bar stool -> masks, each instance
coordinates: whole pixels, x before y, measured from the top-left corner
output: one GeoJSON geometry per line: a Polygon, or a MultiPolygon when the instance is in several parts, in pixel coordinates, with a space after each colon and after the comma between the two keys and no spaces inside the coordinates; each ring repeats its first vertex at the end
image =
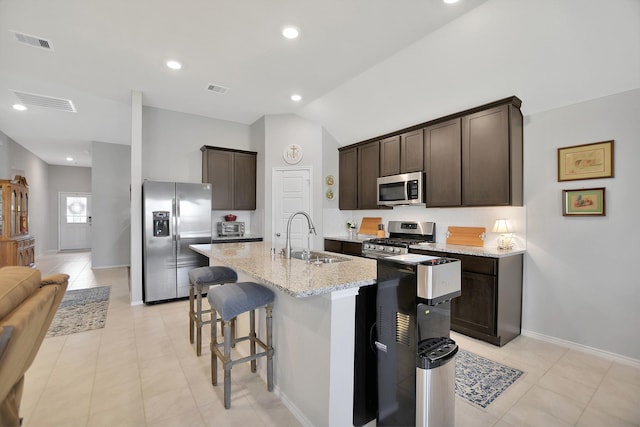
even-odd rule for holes
{"type": "Polygon", "coordinates": [[[273,358],[274,350],[272,346],[272,312],[275,295],[273,291],[265,286],[250,282],[241,282],[231,286],[222,286],[211,289],[207,297],[211,308],[211,318],[213,323],[211,329],[211,366],[212,384],[217,386],[217,360],[220,359],[223,365],[224,373],[224,405],[226,409],[230,409],[231,381],[231,369],[233,365],[251,361],[251,372],[256,372],[256,358],[267,356],[267,385],[268,391],[273,391],[273,358]],[[229,321],[238,315],[250,311],[250,330],[248,336],[238,337],[231,336],[229,321]],[[257,337],[255,329],[255,310],[266,305],[266,344],[257,337]],[[250,340],[250,355],[236,360],[231,360],[231,346],[235,343],[250,340]],[[215,323],[219,315],[223,323],[224,343],[218,343],[215,323]],[[264,351],[256,354],[256,344],[260,346],[264,351]],[[223,352],[218,348],[223,345],[223,352]]]}
{"type": "Polygon", "coordinates": [[[193,345],[194,341],[194,325],[197,331],[196,342],[196,350],[197,356],[201,355],[201,335],[202,326],[211,323],[211,319],[207,320],[203,320],[203,314],[209,312],[209,310],[202,310],[202,295],[208,293],[211,286],[237,282],[237,274],[233,269],[223,266],[208,266],[191,269],[188,274],[190,284],[189,297],[190,340],[193,345]],[[198,306],[194,310],[194,301],[198,306]]]}

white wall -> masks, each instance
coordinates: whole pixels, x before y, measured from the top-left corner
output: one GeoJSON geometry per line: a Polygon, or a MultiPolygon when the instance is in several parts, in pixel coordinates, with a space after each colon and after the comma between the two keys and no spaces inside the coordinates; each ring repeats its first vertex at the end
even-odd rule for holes
{"type": "Polygon", "coordinates": [[[131,146],[96,142],[92,142],[93,161],[91,178],[93,219],[92,234],[92,268],[104,268],[130,265],[131,194],[130,190],[131,174],[130,160],[131,146]]]}
{"type": "Polygon", "coordinates": [[[640,87],[640,2],[632,0],[489,0],[464,15],[306,106],[300,115],[321,124],[344,145],[359,141],[516,94],[523,100],[523,111],[525,115],[640,87]]]}
{"type": "Polygon", "coordinates": [[[0,131],[0,179],[6,179],[13,178],[9,176],[10,172],[9,149],[10,140],[7,135],[0,131]]]}
{"type": "Polygon", "coordinates": [[[265,119],[264,116],[250,126],[250,150],[257,152],[256,185],[256,209],[252,215],[252,223],[251,232],[255,234],[265,236],[265,215],[266,193],[265,166],[265,119]]]}
{"type": "Polygon", "coordinates": [[[205,145],[245,150],[250,150],[250,133],[249,126],[243,124],[203,117],[145,106],[143,110],[143,121],[142,136],[143,140],[142,155],[142,178],[150,180],[187,182],[202,183],[202,160],[200,148],[205,145]]]}
{"type": "Polygon", "coordinates": [[[49,208],[48,229],[48,238],[49,246],[44,250],[58,250],[59,211],[55,210],[59,203],[59,192],[78,192],[91,193],[91,168],[83,167],[48,165],[48,204],[49,208]]]}
{"type": "Polygon", "coordinates": [[[527,330],[634,358],[640,360],[640,342],[637,338],[640,325],[640,282],[636,264],[640,258],[640,223],[637,218],[640,211],[640,200],[637,196],[640,173],[637,163],[640,158],[640,89],[528,116],[525,121],[525,198],[528,212],[527,231],[528,240],[525,275],[523,326],[527,330]],[[557,148],[614,139],[614,178],[557,182],[557,148]],[[561,212],[562,189],[605,187],[606,217],[562,217],[561,212]]]}
{"type": "Polygon", "coordinates": [[[264,117],[265,162],[264,169],[264,184],[265,188],[264,195],[265,207],[264,212],[265,240],[271,240],[272,232],[272,171],[274,167],[287,167],[291,166],[284,161],[283,153],[288,144],[295,143],[300,145],[303,151],[303,158],[295,167],[312,167],[312,210],[311,214],[317,233],[313,240],[313,248],[320,250],[323,246],[322,210],[323,204],[322,199],[324,179],[322,175],[323,171],[322,161],[323,157],[322,144],[322,129],[319,125],[294,115],[269,115],[264,117]]]}
{"type": "Polygon", "coordinates": [[[12,139],[5,136],[3,143],[6,144],[5,153],[7,153],[7,159],[3,162],[8,166],[8,170],[3,171],[2,179],[12,179],[18,174],[25,176],[29,186],[29,234],[36,239],[35,247],[36,261],[37,266],[37,257],[50,246],[49,237],[49,223],[50,207],[48,204],[48,180],[49,180],[47,164],[38,157],[15,142],[12,139]]]}

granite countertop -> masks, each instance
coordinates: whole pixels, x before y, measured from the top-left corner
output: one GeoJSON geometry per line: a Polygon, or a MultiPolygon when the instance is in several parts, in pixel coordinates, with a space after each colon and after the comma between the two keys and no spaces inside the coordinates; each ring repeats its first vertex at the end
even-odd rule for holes
{"type": "Polygon", "coordinates": [[[515,248],[506,250],[501,250],[496,247],[480,247],[460,245],[452,245],[444,243],[439,243],[423,243],[415,245],[411,245],[410,249],[424,250],[468,255],[500,258],[512,256],[526,253],[524,249],[515,248]]]}
{"type": "Polygon", "coordinates": [[[362,287],[376,283],[377,271],[377,264],[375,260],[340,254],[326,253],[329,257],[344,259],[345,261],[317,265],[296,259],[287,259],[279,255],[271,256],[271,242],[245,242],[243,243],[228,243],[221,245],[202,244],[189,246],[192,250],[214,259],[223,264],[243,272],[294,297],[305,297],[326,294],[339,290],[362,287]]]}
{"type": "MultiPolygon", "coordinates": [[[[480,247],[460,245],[449,245],[445,243],[424,243],[410,246],[410,249],[427,250],[431,251],[479,256],[498,258],[502,258],[525,253],[526,249],[515,248],[507,250],[501,250],[496,247],[480,247]]],[[[346,236],[326,236],[325,239],[336,240],[347,242],[361,243],[374,238],[377,236],[360,234],[353,238],[346,236]]]]}

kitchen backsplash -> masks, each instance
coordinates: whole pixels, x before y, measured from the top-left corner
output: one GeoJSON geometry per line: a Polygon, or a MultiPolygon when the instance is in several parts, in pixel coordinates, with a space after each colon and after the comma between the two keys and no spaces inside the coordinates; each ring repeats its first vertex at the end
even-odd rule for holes
{"type": "Polygon", "coordinates": [[[332,237],[347,236],[346,222],[353,219],[359,227],[363,217],[381,217],[386,229],[386,224],[391,220],[432,221],[436,223],[436,242],[445,242],[448,226],[482,227],[486,228],[485,246],[496,246],[499,234],[491,232],[496,219],[508,219],[512,228],[514,247],[521,249],[526,249],[526,207],[503,207],[444,208],[411,207],[407,206],[386,210],[374,210],[342,211],[338,209],[323,209],[323,233],[325,237],[332,237]]]}

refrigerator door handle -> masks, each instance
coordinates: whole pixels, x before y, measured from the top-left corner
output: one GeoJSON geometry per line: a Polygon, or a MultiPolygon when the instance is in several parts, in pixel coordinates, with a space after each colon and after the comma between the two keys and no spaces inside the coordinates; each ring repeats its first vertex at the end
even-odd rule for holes
{"type": "Polygon", "coordinates": [[[176,257],[180,257],[181,238],[180,235],[180,202],[177,196],[174,200],[174,211],[177,213],[174,217],[175,223],[175,227],[174,227],[176,239],[176,257]]]}
{"type": "Polygon", "coordinates": [[[177,219],[176,204],[176,200],[174,197],[172,200],[172,211],[173,215],[172,222],[173,230],[172,237],[173,257],[177,257],[178,250],[177,239],[177,219]]]}

